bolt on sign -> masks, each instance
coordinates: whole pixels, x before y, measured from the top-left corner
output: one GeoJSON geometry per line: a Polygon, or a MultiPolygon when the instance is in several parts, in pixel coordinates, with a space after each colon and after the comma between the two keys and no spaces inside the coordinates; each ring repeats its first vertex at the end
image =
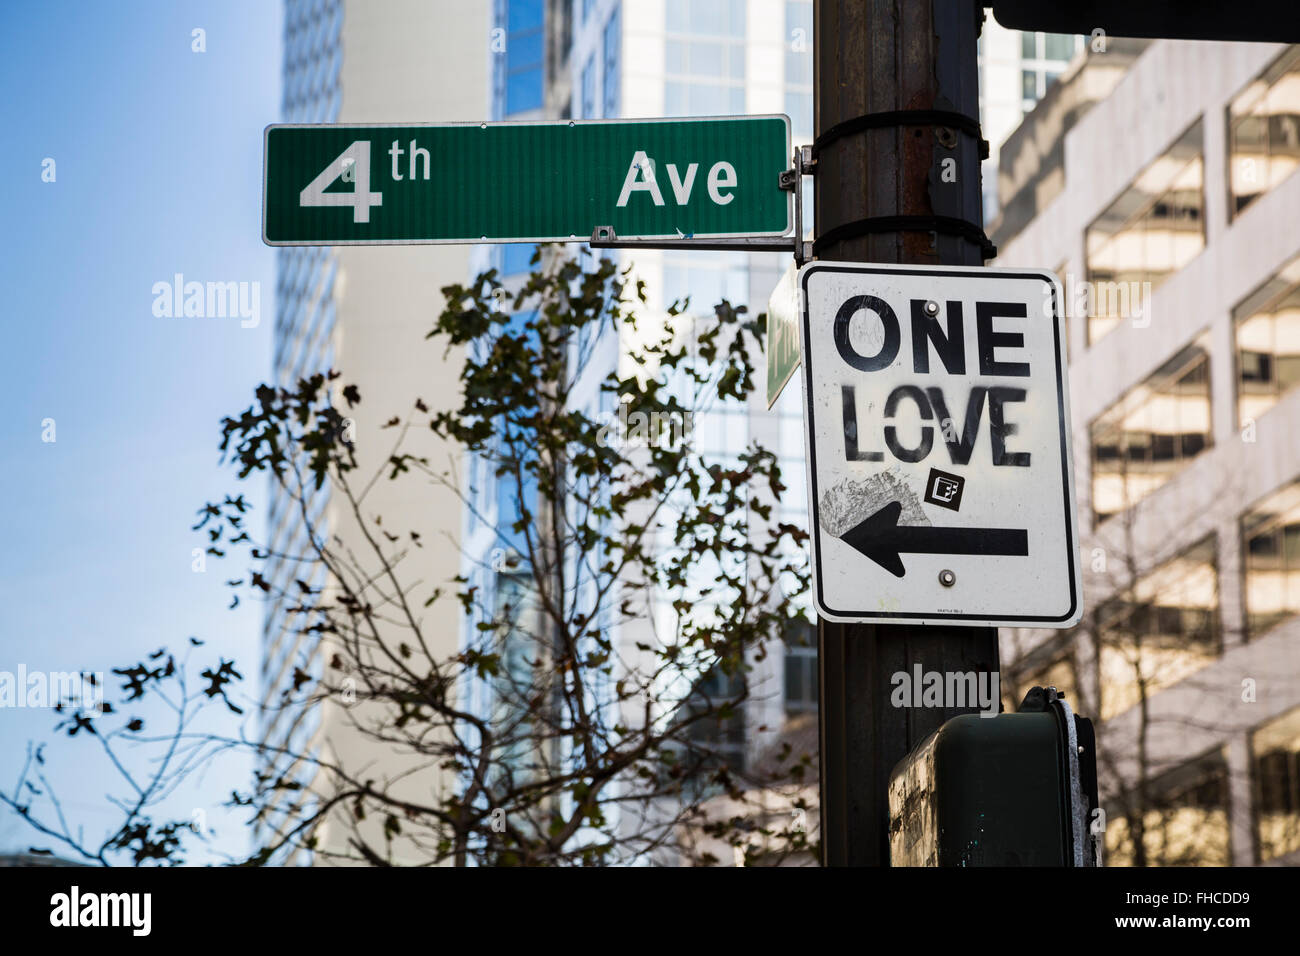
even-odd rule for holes
{"type": "Polygon", "coordinates": [[[799,270],[814,594],[818,612],[829,620],[1062,627],[1077,623],[1082,613],[1060,284],[1050,272],[813,262],[799,270]]]}
{"type": "Polygon", "coordinates": [[[778,184],[790,156],[789,117],[777,115],[712,118],[400,125],[270,125],[264,135],[263,239],[269,245],[314,245],[564,241],[589,239],[598,228],[612,228],[617,237],[650,239],[782,235],[791,229],[791,194],[778,184]]]}

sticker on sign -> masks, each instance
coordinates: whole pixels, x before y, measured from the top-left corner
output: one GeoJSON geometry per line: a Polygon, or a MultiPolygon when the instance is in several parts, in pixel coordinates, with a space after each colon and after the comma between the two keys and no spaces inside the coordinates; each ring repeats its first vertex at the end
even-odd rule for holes
{"type": "Polygon", "coordinates": [[[830,620],[1064,627],[1077,623],[1082,613],[1060,284],[1050,272],[814,262],[799,271],[814,595],[818,613],[830,620]]]}

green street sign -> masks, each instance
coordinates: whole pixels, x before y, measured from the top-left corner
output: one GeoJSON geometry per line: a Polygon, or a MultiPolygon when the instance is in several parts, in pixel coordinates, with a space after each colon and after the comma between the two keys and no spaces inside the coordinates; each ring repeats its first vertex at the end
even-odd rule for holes
{"type": "Polygon", "coordinates": [[[502,123],[359,125],[271,125],[264,135],[263,239],[269,245],[319,245],[561,241],[589,239],[597,228],[610,227],[618,238],[655,239],[784,235],[791,227],[791,194],[780,188],[779,179],[790,159],[789,119],[781,116],[502,123]]]}
{"type": "Polygon", "coordinates": [[[770,410],[800,364],[799,301],[795,266],[791,262],[769,298],[767,314],[766,363],[767,374],[766,379],[767,406],[770,410]]]}

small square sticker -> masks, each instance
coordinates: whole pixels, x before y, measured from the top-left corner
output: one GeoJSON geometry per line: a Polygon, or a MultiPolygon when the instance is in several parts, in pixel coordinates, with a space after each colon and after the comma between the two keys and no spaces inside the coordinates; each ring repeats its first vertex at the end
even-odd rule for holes
{"type": "Polygon", "coordinates": [[[932,468],[929,473],[924,501],[955,511],[959,510],[964,487],[964,478],[932,468]]]}

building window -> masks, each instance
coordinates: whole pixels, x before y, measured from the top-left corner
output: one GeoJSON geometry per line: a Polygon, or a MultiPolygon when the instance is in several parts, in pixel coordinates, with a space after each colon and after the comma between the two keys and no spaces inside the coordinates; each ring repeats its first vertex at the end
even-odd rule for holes
{"type": "Polygon", "coordinates": [[[1043,58],[1050,61],[1063,61],[1068,62],[1082,46],[1082,36],[1058,34],[1041,34],[1044,48],[1043,58]]]}
{"type": "Polygon", "coordinates": [[[1050,646],[1043,649],[1052,652],[1046,656],[1037,651],[1031,652],[1020,660],[1013,660],[1004,666],[1003,705],[1008,712],[1017,712],[1027,693],[1034,687],[1054,687],[1076,711],[1080,709],[1077,673],[1074,654],[1072,648],[1060,653],[1050,646]]]}
{"type": "Polygon", "coordinates": [[[1242,518],[1244,589],[1247,635],[1255,638],[1277,624],[1300,613],[1300,478],[1263,500],[1242,518]]]}
{"type": "Polygon", "coordinates": [[[1131,788],[1128,797],[1129,805],[1118,805],[1108,816],[1106,830],[1107,866],[1228,866],[1231,860],[1230,848],[1228,771],[1222,752],[1217,751],[1159,776],[1148,782],[1146,806],[1139,805],[1141,797],[1136,788],[1131,788]],[[1139,829],[1141,833],[1141,850],[1135,845],[1139,829]]]}
{"type": "Polygon", "coordinates": [[[1095,524],[1129,508],[1164,484],[1213,443],[1211,415],[1208,339],[1204,334],[1099,416],[1090,426],[1092,506],[1095,524]]]}
{"type": "Polygon", "coordinates": [[[688,313],[700,316],[712,316],[714,307],[724,299],[733,305],[748,305],[749,278],[746,253],[722,253],[705,256],[679,251],[669,251],[663,255],[663,295],[665,303],[681,302],[689,298],[688,313]]]}
{"type": "Polygon", "coordinates": [[[543,103],[543,0],[508,0],[506,5],[505,28],[507,33],[504,59],[504,101],[501,113],[505,116],[542,108],[543,103]]]}
{"type": "Polygon", "coordinates": [[[1253,780],[1256,805],[1254,822],[1260,862],[1265,863],[1300,850],[1300,707],[1262,726],[1252,734],[1253,780]]]}
{"type": "Polygon", "coordinates": [[[818,643],[816,626],[800,622],[791,625],[785,640],[784,681],[785,708],[787,715],[810,712],[816,714],[818,707],[819,676],[818,671],[818,643]]]}
{"type": "Polygon", "coordinates": [[[813,130],[813,83],[812,60],[813,28],[812,3],[808,0],[787,0],[785,7],[785,111],[791,120],[793,138],[796,142],[811,141],[813,130]]]}
{"type": "Polygon", "coordinates": [[[593,56],[588,61],[581,74],[581,91],[580,118],[587,119],[596,118],[596,62],[593,56]]]}
{"type": "Polygon", "coordinates": [[[537,244],[525,243],[510,243],[499,246],[501,259],[500,270],[502,275],[506,277],[528,273],[532,270],[532,260],[537,248],[537,244]]]}
{"type": "Polygon", "coordinates": [[[806,467],[803,426],[803,408],[802,379],[796,375],[789,382],[783,391],[774,408],[779,420],[780,459],[783,481],[788,485],[778,504],[778,519],[802,528],[806,528],[808,521],[806,467]]]}
{"type": "Polygon", "coordinates": [[[467,453],[468,488],[467,492],[468,504],[466,508],[467,532],[472,533],[476,528],[479,522],[482,504],[483,472],[483,456],[472,451],[467,453]]]}
{"type": "Polygon", "coordinates": [[[1234,309],[1238,382],[1238,411],[1241,426],[1246,427],[1279,401],[1283,395],[1300,383],[1300,256],[1296,256],[1263,285],[1234,309]]]}
{"type": "Polygon", "coordinates": [[[685,719],[694,718],[686,733],[687,742],[679,759],[688,775],[687,790],[694,798],[699,799],[718,793],[721,787],[710,777],[724,769],[734,773],[743,773],[745,768],[746,744],[744,706],[726,706],[741,697],[745,689],[743,679],[739,674],[727,674],[718,666],[698,682],[683,705],[685,719]]]}
{"type": "Polygon", "coordinates": [[[1022,98],[1028,101],[1033,101],[1037,99],[1038,93],[1038,77],[1035,71],[1022,70],[1022,98]]]}
{"type": "Polygon", "coordinates": [[[617,117],[620,113],[620,61],[621,27],[620,8],[616,7],[605,27],[602,40],[604,68],[603,83],[603,115],[607,118],[617,117]]]}
{"type": "Polygon", "coordinates": [[[1199,119],[1161,156],[1143,170],[1130,186],[1089,226],[1086,233],[1087,277],[1096,293],[1093,308],[1089,309],[1088,340],[1090,345],[1115,328],[1125,317],[1137,317],[1150,291],[1187,264],[1204,248],[1204,174],[1202,125],[1199,119]]]}
{"type": "Polygon", "coordinates": [[[1021,34],[1021,45],[1022,109],[1027,113],[1043,97],[1077,52],[1083,48],[1083,37],[1073,35],[1050,34],[1026,32],[1021,34]]]}
{"type": "Polygon", "coordinates": [[[666,11],[665,62],[665,112],[667,116],[744,114],[745,110],[745,0],[703,3],[684,0],[668,0],[666,11]]]}
{"type": "Polygon", "coordinates": [[[1209,663],[1220,651],[1219,599],[1215,536],[1210,536],[1140,578],[1120,595],[1103,603],[1095,613],[1102,720],[1109,720],[1166,687],[1171,686],[1209,663]]]}
{"type": "Polygon", "coordinates": [[[1228,135],[1230,182],[1230,210],[1234,215],[1289,176],[1300,163],[1300,48],[1293,47],[1275,60],[1272,65],[1237,95],[1228,108],[1228,135]]]}
{"type": "Polygon", "coordinates": [[[486,690],[490,700],[488,717],[501,742],[494,748],[495,772],[516,783],[529,778],[530,772],[536,767],[535,738],[532,731],[535,713],[532,701],[538,681],[540,613],[531,573],[524,570],[516,572],[499,572],[494,575],[492,593],[491,622],[494,626],[484,637],[487,651],[499,655],[500,669],[489,676],[486,690]]]}

